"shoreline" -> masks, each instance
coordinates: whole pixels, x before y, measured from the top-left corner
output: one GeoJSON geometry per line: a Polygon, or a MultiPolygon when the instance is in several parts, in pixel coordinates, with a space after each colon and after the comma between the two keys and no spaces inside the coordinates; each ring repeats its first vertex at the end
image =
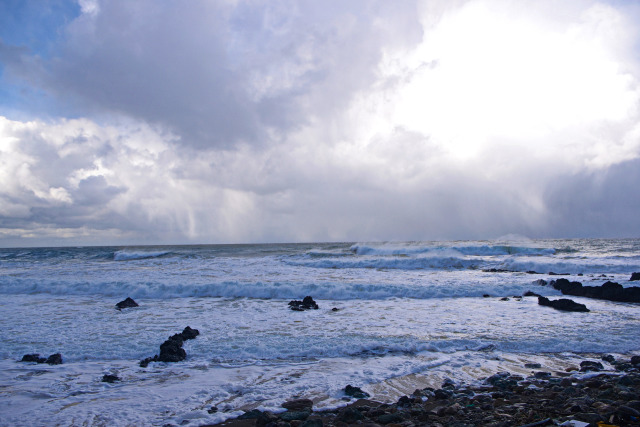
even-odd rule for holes
{"type": "Polygon", "coordinates": [[[533,364],[526,368],[531,369],[532,375],[526,376],[505,372],[499,372],[486,378],[479,385],[455,384],[451,381],[446,381],[438,388],[428,387],[416,390],[410,395],[400,397],[396,403],[383,403],[368,399],[368,394],[356,394],[353,399],[345,395],[346,406],[337,409],[313,411],[313,401],[306,399],[297,399],[283,403],[283,412],[251,410],[237,418],[203,426],[243,427],[256,426],[281,427],[303,427],[365,425],[371,427],[384,425],[409,427],[414,426],[489,426],[496,427],[519,426],[523,427],[565,425],[584,427],[627,426],[640,426],[640,356],[633,356],[630,360],[616,359],[610,355],[602,355],[601,360],[591,358],[565,370],[552,372],[541,370],[541,366],[533,364]],[[603,360],[613,366],[615,370],[604,370],[603,360]]]}

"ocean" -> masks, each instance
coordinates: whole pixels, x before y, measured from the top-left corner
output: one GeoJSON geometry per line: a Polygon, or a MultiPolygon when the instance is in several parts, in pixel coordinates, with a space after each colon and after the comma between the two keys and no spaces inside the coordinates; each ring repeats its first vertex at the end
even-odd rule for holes
{"type": "Polygon", "coordinates": [[[515,236],[495,241],[449,241],[386,243],[337,243],[0,249],[0,425],[110,425],[197,425],[220,422],[254,408],[283,412],[279,405],[292,398],[312,398],[316,408],[335,408],[348,403],[342,389],[349,384],[366,390],[375,401],[392,402],[418,388],[438,387],[447,379],[457,383],[474,383],[501,370],[530,375],[525,363],[539,363],[544,371],[563,370],[604,353],[627,357],[640,352],[640,305],[571,297],[589,308],[589,313],[563,312],[538,305],[535,297],[514,298],[530,291],[555,299],[560,292],[541,282],[563,277],[594,286],[611,280],[628,287],[631,273],[640,271],[640,239],[532,240],[515,236]],[[183,344],[188,359],[174,363],[153,362],[143,369],[138,361],[159,353],[160,343],[187,326],[200,330],[200,336],[183,344]],[[19,362],[23,355],[35,353],[45,356],[61,352],[64,364],[53,365],[19,362]],[[309,295],[320,305],[318,310],[292,311],[287,302],[309,295]],[[116,311],[116,302],[131,296],[140,306],[116,311]],[[101,382],[104,374],[118,375],[120,382],[101,382]]]}

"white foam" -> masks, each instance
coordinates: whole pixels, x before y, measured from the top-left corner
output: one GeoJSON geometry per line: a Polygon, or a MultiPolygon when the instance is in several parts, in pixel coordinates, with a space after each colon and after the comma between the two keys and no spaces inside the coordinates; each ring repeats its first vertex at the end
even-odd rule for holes
{"type": "Polygon", "coordinates": [[[144,250],[134,250],[129,249],[125,250],[116,251],[113,255],[113,259],[116,261],[126,261],[160,257],[166,255],[170,253],[170,251],[160,250],[162,251],[144,250]]]}

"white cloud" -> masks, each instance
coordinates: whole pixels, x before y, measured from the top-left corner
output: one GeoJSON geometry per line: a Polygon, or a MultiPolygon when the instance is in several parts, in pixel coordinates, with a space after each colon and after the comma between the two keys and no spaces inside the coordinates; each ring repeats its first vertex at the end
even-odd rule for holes
{"type": "Polygon", "coordinates": [[[640,154],[640,75],[634,47],[639,37],[631,10],[590,1],[576,2],[473,0],[462,2],[264,2],[193,2],[186,4],[147,2],[81,2],[83,13],[64,30],[65,37],[50,61],[29,57],[24,53],[4,57],[7,72],[19,73],[29,63],[39,63],[24,78],[71,108],[83,107],[80,119],[22,120],[0,119],[0,236],[0,244],[43,241],[58,236],[65,241],[146,243],[459,238],[495,237],[511,232],[534,236],[628,234],[638,229],[638,206],[624,200],[639,195],[631,184],[640,154]],[[599,207],[603,202],[612,208],[604,214],[599,207]]]}

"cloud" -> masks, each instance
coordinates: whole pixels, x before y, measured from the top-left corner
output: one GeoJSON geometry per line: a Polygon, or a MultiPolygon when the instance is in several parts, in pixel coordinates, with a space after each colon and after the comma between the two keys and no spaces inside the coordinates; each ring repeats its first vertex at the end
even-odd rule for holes
{"type": "Polygon", "coordinates": [[[638,231],[634,167],[640,158],[640,72],[637,54],[637,7],[577,0],[572,2],[472,0],[461,2],[244,2],[81,1],[78,16],[58,29],[60,36],[44,56],[18,43],[0,43],[5,82],[19,82],[35,97],[43,90],[48,101],[16,118],[0,118],[0,245],[46,242],[89,243],[203,243],[341,240],[409,240],[443,238],[488,238],[513,233],[531,236],[630,236],[638,231]]]}

